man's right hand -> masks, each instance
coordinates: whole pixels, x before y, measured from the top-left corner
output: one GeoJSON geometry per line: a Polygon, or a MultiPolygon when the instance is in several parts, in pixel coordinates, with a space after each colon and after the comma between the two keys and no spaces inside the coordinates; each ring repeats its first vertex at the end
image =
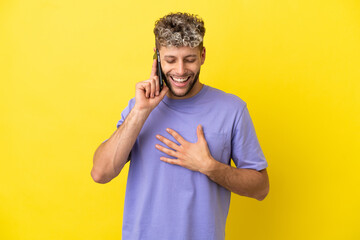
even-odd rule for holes
{"type": "Polygon", "coordinates": [[[135,103],[135,104],[134,108],[138,110],[150,112],[157,106],[164,97],[168,91],[168,87],[164,84],[162,89],[160,93],[159,78],[156,74],[157,68],[157,61],[158,60],[154,59],[150,76],[151,77],[147,80],[143,81],[136,84],[135,103]]]}

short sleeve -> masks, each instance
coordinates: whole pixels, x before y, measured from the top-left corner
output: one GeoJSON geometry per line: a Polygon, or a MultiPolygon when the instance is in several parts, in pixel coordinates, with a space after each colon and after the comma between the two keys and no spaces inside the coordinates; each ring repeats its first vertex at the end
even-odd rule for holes
{"type": "Polygon", "coordinates": [[[246,104],[245,105],[235,121],[234,126],[232,132],[232,138],[231,142],[232,148],[231,157],[238,168],[243,168],[254,169],[258,171],[265,169],[268,165],[258,140],[253,123],[252,121],[246,104]]]}
{"type": "Polygon", "coordinates": [[[133,99],[130,99],[128,104],[126,108],[122,111],[121,116],[121,118],[117,123],[116,127],[119,128],[119,127],[124,121],[126,117],[127,117],[131,110],[134,106],[135,102],[135,98],[131,98],[133,99]]]}
{"type": "MultiPolygon", "coordinates": [[[[126,108],[122,111],[120,121],[119,119],[116,125],[117,128],[119,128],[119,127],[124,121],[130,112],[131,110],[134,106],[135,102],[135,98],[131,98],[133,99],[130,99],[128,104],[126,108]]],[[[129,161],[131,156],[131,151],[128,158],[129,161]]],[[[109,139],[106,139],[103,143],[107,141],[109,139]]]]}

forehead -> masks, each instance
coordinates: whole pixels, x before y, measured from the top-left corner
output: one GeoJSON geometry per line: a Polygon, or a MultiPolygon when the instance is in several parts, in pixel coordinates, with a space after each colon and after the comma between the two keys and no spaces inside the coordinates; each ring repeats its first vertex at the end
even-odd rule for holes
{"type": "Polygon", "coordinates": [[[164,47],[166,46],[162,46],[159,50],[161,56],[164,57],[176,57],[180,58],[190,56],[200,56],[200,51],[199,47],[192,48],[190,47],[184,46],[180,47],[170,46],[164,47]]]}

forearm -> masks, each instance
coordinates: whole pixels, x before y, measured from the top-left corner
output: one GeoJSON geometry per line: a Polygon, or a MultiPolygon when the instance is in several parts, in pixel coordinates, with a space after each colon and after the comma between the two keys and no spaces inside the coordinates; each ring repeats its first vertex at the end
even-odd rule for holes
{"type": "Polygon", "coordinates": [[[215,160],[212,160],[207,169],[203,173],[208,176],[211,180],[224,187],[230,191],[240,195],[249,197],[254,198],[260,201],[264,199],[268,193],[269,189],[269,182],[266,170],[258,171],[251,169],[236,168],[222,163],[215,160]]]}
{"type": "Polygon", "coordinates": [[[119,174],[126,163],[129,155],[134,144],[146,120],[149,115],[149,111],[141,111],[133,108],[122,124],[119,127],[106,142],[102,143],[95,152],[93,162],[93,167],[91,173],[94,181],[101,183],[106,183],[110,181],[119,174]]]}

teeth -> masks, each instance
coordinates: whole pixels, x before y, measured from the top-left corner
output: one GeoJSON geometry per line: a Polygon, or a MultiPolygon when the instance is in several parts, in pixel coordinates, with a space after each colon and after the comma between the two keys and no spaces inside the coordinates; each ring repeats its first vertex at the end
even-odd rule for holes
{"type": "Polygon", "coordinates": [[[188,80],[188,78],[178,78],[172,77],[173,80],[177,82],[184,82],[188,80]]]}

